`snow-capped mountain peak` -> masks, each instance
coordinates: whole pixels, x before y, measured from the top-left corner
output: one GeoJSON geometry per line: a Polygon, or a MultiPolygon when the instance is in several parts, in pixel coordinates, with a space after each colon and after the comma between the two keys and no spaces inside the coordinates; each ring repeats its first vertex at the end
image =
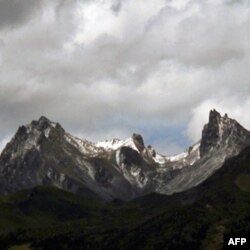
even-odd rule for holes
{"type": "Polygon", "coordinates": [[[96,147],[105,149],[106,150],[116,150],[122,147],[129,147],[133,149],[139,153],[139,152],[143,150],[144,146],[144,144],[142,136],[134,133],[130,138],[124,140],[116,138],[115,139],[100,141],[95,144],[96,147]]]}
{"type": "Polygon", "coordinates": [[[116,150],[120,148],[121,147],[125,146],[130,147],[137,151],[139,151],[138,150],[134,143],[132,138],[124,139],[126,140],[119,139],[115,138],[117,139],[106,140],[97,142],[95,146],[101,148],[105,149],[106,150],[116,150]]]}

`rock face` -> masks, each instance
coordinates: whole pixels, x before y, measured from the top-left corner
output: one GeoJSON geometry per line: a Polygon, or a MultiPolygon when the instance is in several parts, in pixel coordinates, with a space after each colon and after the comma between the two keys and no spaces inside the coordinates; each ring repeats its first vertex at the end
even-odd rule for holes
{"type": "Polygon", "coordinates": [[[221,115],[215,110],[211,110],[209,116],[209,120],[208,124],[205,125],[203,130],[202,133],[202,138],[200,148],[200,152],[201,156],[206,154],[208,152],[219,143],[220,137],[220,125],[223,123],[221,115]]]}
{"type": "Polygon", "coordinates": [[[132,136],[132,139],[136,147],[137,147],[140,152],[142,152],[145,147],[144,145],[144,141],[141,135],[139,134],[134,133],[132,136]]]}
{"type": "Polygon", "coordinates": [[[239,145],[248,144],[247,138],[249,137],[249,132],[245,129],[236,121],[232,119],[228,118],[227,114],[223,117],[215,110],[211,110],[209,116],[209,120],[208,124],[204,126],[202,133],[202,138],[200,148],[200,153],[202,157],[212,150],[218,149],[222,146],[226,145],[227,146],[236,147],[236,151],[239,145]]]}
{"type": "Polygon", "coordinates": [[[157,153],[150,145],[146,147],[142,136],[138,134],[134,134],[126,140],[115,139],[95,143],[75,137],[66,132],[58,123],[52,122],[43,116],[38,120],[19,128],[12,140],[7,144],[0,157],[0,192],[4,194],[13,193],[19,190],[30,188],[40,185],[51,185],[75,193],[96,196],[109,200],[116,198],[127,200],[152,192],[170,194],[183,191],[197,185],[205,180],[214,172],[221,167],[226,158],[236,155],[246,146],[250,144],[250,133],[234,120],[226,116],[222,117],[217,111],[213,110],[209,116],[209,122],[204,127],[201,140],[181,154],[174,156],[164,156],[157,153]]]}
{"type": "Polygon", "coordinates": [[[166,183],[162,184],[157,190],[158,192],[165,193],[172,193],[172,191],[177,192],[181,192],[190,188],[196,186],[205,180],[221,167],[226,159],[234,156],[241,152],[247,145],[250,145],[250,132],[244,128],[236,121],[230,118],[226,115],[222,116],[215,110],[211,110],[209,116],[209,122],[203,128],[199,149],[199,159],[196,158],[193,164],[181,169],[177,175],[166,183]]]}

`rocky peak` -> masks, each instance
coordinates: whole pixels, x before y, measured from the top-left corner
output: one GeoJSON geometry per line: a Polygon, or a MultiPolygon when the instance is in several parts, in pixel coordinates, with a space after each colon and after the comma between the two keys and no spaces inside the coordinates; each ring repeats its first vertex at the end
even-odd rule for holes
{"type": "Polygon", "coordinates": [[[38,120],[40,122],[46,122],[51,123],[51,121],[46,117],[42,115],[38,120]]]}
{"type": "Polygon", "coordinates": [[[41,116],[38,120],[34,120],[28,125],[26,126],[30,129],[36,129],[40,131],[42,131],[50,127],[55,127],[56,125],[56,123],[51,122],[49,119],[44,116],[41,116]]]}
{"type": "Polygon", "coordinates": [[[202,157],[205,154],[217,145],[223,133],[224,126],[223,126],[229,118],[226,115],[224,119],[223,118],[218,111],[214,110],[211,110],[209,114],[209,121],[204,127],[202,133],[202,138],[201,140],[200,153],[202,157]],[[222,120],[226,119],[225,120],[225,121],[222,120]]]}
{"type": "Polygon", "coordinates": [[[150,156],[152,157],[156,157],[156,152],[154,148],[150,145],[148,145],[147,148],[147,150],[150,156]]]}
{"type": "Polygon", "coordinates": [[[19,127],[14,137],[15,140],[26,140],[31,138],[32,137],[39,137],[37,136],[44,134],[47,138],[51,129],[60,128],[61,128],[60,125],[52,122],[44,116],[41,116],[38,120],[34,120],[29,124],[25,126],[23,125],[19,127]]]}
{"type": "Polygon", "coordinates": [[[18,155],[24,153],[28,150],[36,148],[38,150],[40,149],[40,145],[44,142],[43,141],[48,139],[49,138],[53,141],[62,140],[63,136],[65,133],[64,129],[57,123],[52,122],[47,118],[45,116],[41,116],[38,120],[34,120],[30,123],[27,125],[23,125],[19,127],[16,133],[12,139],[6,146],[2,153],[3,155],[7,155],[7,153],[12,151],[17,152],[18,152],[18,155]]]}
{"type": "Polygon", "coordinates": [[[141,153],[145,147],[144,144],[144,142],[143,137],[139,134],[133,133],[132,138],[133,141],[135,145],[138,149],[141,153]]]}
{"type": "Polygon", "coordinates": [[[216,124],[220,122],[221,118],[221,114],[217,111],[214,109],[210,111],[209,116],[209,124],[216,124]]]}
{"type": "Polygon", "coordinates": [[[245,138],[249,136],[249,132],[240,125],[237,121],[230,118],[229,118],[227,114],[223,116],[218,112],[215,109],[210,111],[209,117],[209,121],[204,127],[202,133],[202,137],[201,141],[200,152],[201,156],[202,156],[212,149],[217,148],[221,146],[224,146],[235,143],[237,144],[237,141],[245,140],[245,138]]]}
{"type": "Polygon", "coordinates": [[[45,116],[41,116],[38,120],[33,120],[31,123],[26,126],[27,130],[27,132],[32,134],[35,133],[40,133],[44,135],[44,136],[48,138],[50,134],[51,135],[55,134],[59,135],[59,134],[63,135],[65,132],[64,130],[59,123],[56,123],[51,121],[47,118],[45,116]]]}

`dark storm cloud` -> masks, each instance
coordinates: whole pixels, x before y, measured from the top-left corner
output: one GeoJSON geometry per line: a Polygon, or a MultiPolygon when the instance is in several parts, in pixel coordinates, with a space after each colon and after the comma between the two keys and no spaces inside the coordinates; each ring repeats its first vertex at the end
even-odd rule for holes
{"type": "Polygon", "coordinates": [[[119,13],[122,7],[122,5],[123,1],[121,0],[114,0],[112,5],[111,6],[111,10],[115,12],[113,13],[119,13]]]}
{"type": "Polygon", "coordinates": [[[30,20],[30,18],[38,12],[42,2],[42,0],[0,0],[0,29],[3,28],[7,28],[20,26],[24,24],[26,22],[30,20]]]}

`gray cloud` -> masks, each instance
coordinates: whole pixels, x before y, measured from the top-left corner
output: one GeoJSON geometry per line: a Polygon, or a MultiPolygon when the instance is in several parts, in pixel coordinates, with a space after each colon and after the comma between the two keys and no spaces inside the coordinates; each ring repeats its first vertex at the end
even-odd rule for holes
{"type": "Polygon", "coordinates": [[[34,0],[0,0],[0,28],[4,28],[9,27],[14,28],[18,26],[22,25],[31,18],[32,15],[37,14],[38,11],[42,1],[40,0],[32,1],[34,0]]]}
{"type": "Polygon", "coordinates": [[[206,121],[208,109],[216,107],[233,115],[243,123],[246,127],[250,128],[250,119],[246,119],[250,105],[249,99],[250,95],[249,79],[250,53],[249,47],[250,33],[250,8],[247,1],[231,4],[216,1],[180,0],[173,1],[157,0],[146,2],[142,0],[106,1],[42,1],[0,1],[0,137],[5,138],[15,131],[18,125],[27,123],[43,114],[56,121],[60,122],[71,132],[93,140],[128,136],[134,131],[147,133],[148,143],[158,143],[164,152],[164,140],[166,152],[176,151],[182,146],[178,140],[174,142],[168,138],[162,138],[162,131],[175,128],[180,137],[186,136],[186,140],[194,141],[199,138],[202,125],[206,121]]]}
{"type": "Polygon", "coordinates": [[[119,13],[122,7],[123,1],[121,0],[114,0],[111,6],[111,9],[115,14],[119,13]]]}

